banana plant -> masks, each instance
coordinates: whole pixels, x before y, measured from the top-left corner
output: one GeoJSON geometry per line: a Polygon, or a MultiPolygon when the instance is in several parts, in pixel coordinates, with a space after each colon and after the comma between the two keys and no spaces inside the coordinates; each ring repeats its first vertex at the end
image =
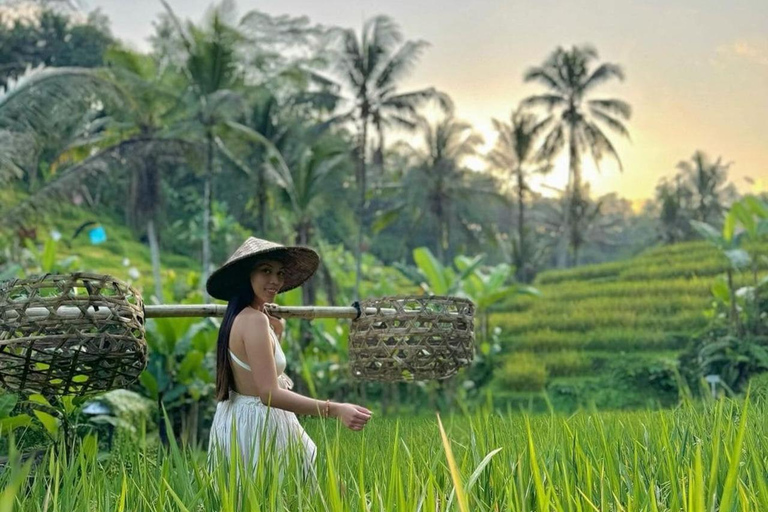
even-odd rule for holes
{"type": "Polygon", "coordinates": [[[0,394],[0,436],[6,436],[17,428],[25,431],[40,432],[44,434],[49,442],[66,451],[73,446],[77,437],[87,438],[91,437],[90,426],[86,423],[81,421],[82,417],[79,413],[86,398],[68,395],[49,399],[40,394],[32,394],[21,400],[19,395],[8,393],[0,394]]]}
{"type": "Polygon", "coordinates": [[[768,259],[759,253],[759,241],[768,235],[768,204],[752,196],[747,196],[732,206],[725,218],[721,232],[707,223],[692,221],[692,227],[719,250],[729,262],[725,275],[717,278],[711,289],[716,304],[711,316],[716,320],[720,317],[719,311],[726,310],[727,326],[714,323],[699,351],[699,359],[704,373],[716,373],[730,389],[736,390],[742,386],[752,374],[768,370],[768,327],[763,317],[768,304],[762,297],[768,289],[768,276],[760,277],[758,272],[761,265],[768,263],[768,259]],[[753,280],[752,286],[737,288],[734,281],[734,274],[750,268],[753,280]]]}
{"type": "Polygon", "coordinates": [[[70,256],[63,258],[58,258],[58,242],[54,237],[49,237],[40,248],[30,239],[25,240],[25,246],[27,253],[27,261],[22,263],[23,273],[29,274],[36,273],[65,273],[73,270],[79,262],[78,256],[70,256]]]}
{"type": "Polygon", "coordinates": [[[425,247],[419,247],[412,252],[416,268],[398,265],[399,269],[419,286],[427,295],[453,295],[467,297],[475,303],[477,313],[481,321],[479,331],[483,340],[487,339],[488,331],[488,312],[490,307],[511,295],[520,294],[539,295],[539,291],[532,287],[509,282],[513,275],[513,267],[505,263],[490,267],[483,267],[484,253],[473,257],[457,256],[454,260],[454,267],[444,265],[425,247]]]}
{"type": "Polygon", "coordinates": [[[193,318],[158,318],[147,321],[147,343],[150,351],[148,366],[138,379],[149,397],[158,404],[158,424],[163,442],[167,441],[167,433],[162,415],[164,407],[171,417],[177,413],[182,425],[182,439],[193,444],[197,441],[199,402],[212,392],[214,383],[213,356],[215,352],[217,324],[216,320],[210,319],[201,320],[193,318]]]}
{"type": "Polygon", "coordinates": [[[508,285],[514,274],[514,267],[504,263],[485,269],[479,266],[476,262],[477,258],[471,258],[464,256],[458,256],[454,261],[463,278],[460,282],[460,293],[474,301],[481,322],[480,329],[482,340],[488,340],[488,316],[489,310],[493,305],[510,296],[520,294],[540,296],[539,290],[533,287],[514,282],[508,285]]]}
{"type": "Polygon", "coordinates": [[[485,255],[479,255],[469,261],[467,266],[463,270],[458,271],[449,266],[445,266],[425,247],[420,247],[413,250],[413,257],[416,268],[396,263],[395,266],[407,277],[420,287],[424,293],[431,295],[457,295],[461,289],[462,283],[483,261],[485,255]]]}
{"type": "Polygon", "coordinates": [[[745,310],[739,303],[739,297],[752,297],[752,301],[755,305],[759,304],[759,289],[766,284],[760,281],[758,273],[759,266],[768,262],[766,257],[757,253],[751,254],[747,248],[749,243],[755,243],[768,235],[768,204],[751,195],[732,205],[725,218],[722,230],[717,229],[709,224],[697,221],[691,221],[692,226],[702,237],[713,245],[724,255],[728,262],[724,282],[721,278],[713,286],[713,295],[727,307],[730,327],[738,335],[744,334],[744,327],[741,312],[745,310]],[[753,286],[742,289],[737,289],[734,282],[734,273],[751,268],[753,279],[753,286]]]}

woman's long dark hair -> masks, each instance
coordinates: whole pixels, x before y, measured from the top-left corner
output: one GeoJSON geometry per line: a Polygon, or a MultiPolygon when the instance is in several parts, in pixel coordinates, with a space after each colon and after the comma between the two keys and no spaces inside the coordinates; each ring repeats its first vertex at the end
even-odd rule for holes
{"type": "Polygon", "coordinates": [[[252,303],[254,299],[254,292],[249,282],[243,289],[229,300],[226,311],[221,324],[218,336],[217,345],[216,400],[219,401],[229,400],[229,390],[234,388],[234,381],[229,352],[229,340],[232,326],[235,319],[238,314],[252,303]]]}

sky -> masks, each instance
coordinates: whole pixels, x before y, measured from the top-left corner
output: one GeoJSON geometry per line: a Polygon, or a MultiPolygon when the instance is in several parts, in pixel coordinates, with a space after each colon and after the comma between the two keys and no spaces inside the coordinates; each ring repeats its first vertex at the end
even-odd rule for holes
{"type": "MultiPolygon", "coordinates": [[[[658,179],[676,174],[676,163],[690,158],[697,149],[731,164],[730,177],[742,192],[768,191],[768,0],[457,0],[239,0],[236,4],[241,15],[254,8],[273,14],[307,15],[313,22],[359,29],[366,18],[387,13],[399,23],[406,39],[423,39],[431,44],[410,76],[402,82],[402,91],[433,86],[451,95],[456,106],[456,116],[473,124],[490,148],[494,139],[491,118],[506,120],[520,99],[543,90],[537,85],[523,83],[523,74],[532,66],[540,65],[555,48],[589,43],[598,49],[600,60],[622,65],[627,80],[598,87],[593,97],[617,97],[630,103],[634,111],[628,124],[630,141],[611,134],[625,170],[606,160],[599,169],[586,164],[584,174],[596,196],[612,192],[639,202],[653,196],[658,179]]],[[[87,9],[98,8],[110,18],[114,35],[139,49],[147,49],[153,21],[162,10],[159,0],[80,0],[87,9]]],[[[196,21],[202,20],[211,0],[167,0],[180,17],[196,21]]],[[[563,161],[538,186],[563,187],[568,173],[563,161]]]]}

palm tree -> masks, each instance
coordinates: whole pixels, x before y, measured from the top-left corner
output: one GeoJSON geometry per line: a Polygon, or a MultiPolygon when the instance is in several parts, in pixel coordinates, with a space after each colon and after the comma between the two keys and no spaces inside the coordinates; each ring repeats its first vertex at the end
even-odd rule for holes
{"type": "Polygon", "coordinates": [[[672,181],[665,178],[660,181],[656,188],[656,199],[659,209],[659,237],[664,244],[671,244],[690,239],[693,234],[693,229],[690,223],[691,206],[693,198],[693,193],[683,181],[682,177],[679,173],[672,181]]]}
{"type": "MultiPolygon", "coordinates": [[[[113,118],[114,137],[118,140],[137,134],[146,138],[159,138],[163,133],[173,130],[173,119],[183,85],[178,74],[158,64],[153,58],[117,48],[110,50],[105,56],[105,62],[117,80],[127,92],[126,108],[117,109],[113,118]]],[[[151,256],[156,298],[163,303],[163,292],[160,271],[160,252],[156,224],[163,207],[161,168],[156,155],[150,154],[132,168],[129,200],[127,204],[128,221],[135,229],[145,225],[151,256]]]]}
{"type": "Polygon", "coordinates": [[[468,170],[463,164],[466,158],[477,154],[478,147],[482,142],[482,138],[473,132],[470,124],[457,120],[450,115],[433,124],[422,120],[423,148],[408,148],[415,163],[406,173],[401,182],[383,185],[378,188],[392,192],[398,199],[393,205],[382,212],[375,224],[374,229],[381,230],[404,213],[409,214],[409,225],[416,226],[427,224],[435,229],[437,257],[442,262],[448,261],[452,253],[451,246],[454,230],[459,227],[467,237],[474,239],[477,235],[467,219],[471,218],[471,212],[483,208],[483,203],[489,200],[501,201],[502,197],[496,190],[495,183],[491,177],[468,170]]]}
{"type": "MultiPolygon", "coordinates": [[[[349,162],[348,148],[343,139],[328,133],[317,135],[310,134],[307,129],[296,125],[281,150],[285,165],[275,165],[268,167],[271,178],[282,191],[290,207],[292,222],[296,234],[295,243],[301,245],[310,245],[315,235],[315,220],[319,215],[321,207],[332,197],[333,179],[341,180],[341,174],[348,169],[349,162]]],[[[303,304],[311,304],[315,302],[315,291],[314,280],[302,289],[303,304]]]]}
{"type": "Polygon", "coordinates": [[[699,150],[695,152],[689,161],[681,161],[676,165],[680,172],[680,179],[691,195],[691,219],[698,221],[716,225],[721,222],[729,199],[733,199],[734,194],[733,187],[727,184],[727,174],[731,163],[725,164],[720,156],[716,161],[712,162],[704,152],[699,150]]]}
{"type": "Polygon", "coordinates": [[[369,129],[374,128],[378,138],[374,152],[374,165],[382,166],[385,129],[395,127],[412,131],[418,126],[417,108],[429,100],[436,98],[445,109],[449,108],[450,102],[448,97],[432,88],[403,93],[398,91],[398,84],[411,70],[427,46],[425,41],[408,41],[402,43],[403,37],[397,24],[389,17],[380,15],[366,21],[359,36],[353,29],[342,30],[340,34],[340,48],[332,57],[338,79],[337,87],[341,91],[333,95],[336,102],[352,106],[332,120],[355,123],[357,138],[356,156],[357,160],[356,178],[359,194],[358,214],[360,221],[356,251],[356,275],[355,296],[359,298],[362,240],[366,224],[365,218],[368,171],[369,129]]]}
{"type": "MultiPolygon", "coordinates": [[[[221,8],[212,9],[207,28],[201,29],[190,23],[184,28],[167,3],[162,1],[176,27],[186,53],[186,58],[182,69],[188,80],[189,90],[189,129],[205,146],[205,165],[203,195],[202,283],[206,283],[211,267],[210,232],[214,177],[218,169],[217,146],[222,144],[219,132],[227,123],[241,119],[244,115],[246,107],[243,98],[239,92],[243,85],[243,72],[237,62],[236,47],[242,36],[223,21],[221,8]]],[[[208,301],[207,291],[203,285],[203,300],[208,301]]]]}
{"type": "Polygon", "coordinates": [[[533,114],[525,112],[521,107],[512,112],[510,123],[506,123],[493,119],[493,125],[498,134],[495,146],[487,158],[493,167],[507,174],[510,183],[514,183],[513,188],[517,198],[518,213],[517,218],[517,239],[513,246],[513,262],[515,266],[518,280],[529,282],[532,273],[530,268],[532,252],[528,242],[528,231],[525,221],[525,198],[531,191],[528,181],[533,174],[545,174],[551,170],[551,164],[537,155],[535,145],[546,124],[538,120],[533,114]]]}
{"type": "MultiPolygon", "coordinates": [[[[566,190],[566,201],[571,204],[565,211],[565,225],[571,232],[569,238],[575,241],[579,236],[576,231],[581,220],[572,218],[581,211],[576,205],[582,201],[582,191],[581,158],[589,153],[597,166],[604,157],[609,156],[616,160],[622,171],[623,167],[618,154],[610,140],[603,131],[605,127],[627,138],[629,134],[624,124],[631,116],[630,104],[618,99],[587,99],[598,85],[614,78],[624,80],[624,74],[620,66],[610,63],[603,63],[593,66],[598,57],[597,51],[589,46],[573,47],[569,50],[558,47],[541,66],[529,69],[524,76],[524,81],[539,83],[547,89],[546,93],[530,96],[523,101],[523,106],[543,106],[548,110],[549,128],[540,150],[541,157],[552,158],[567,148],[569,167],[568,184],[566,190]]],[[[562,246],[558,254],[559,266],[565,266],[567,255],[567,246],[562,246]]]]}

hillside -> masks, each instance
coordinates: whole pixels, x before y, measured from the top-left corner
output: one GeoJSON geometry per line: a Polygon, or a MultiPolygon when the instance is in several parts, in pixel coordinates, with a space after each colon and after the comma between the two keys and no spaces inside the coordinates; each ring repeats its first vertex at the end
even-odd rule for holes
{"type": "MultiPolygon", "coordinates": [[[[147,299],[153,288],[150,252],[148,245],[139,240],[121,219],[114,217],[107,213],[67,206],[60,209],[57,213],[25,227],[35,229],[37,237],[36,245],[41,246],[56,234],[55,261],[62,262],[74,256],[75,260],[68,268],[67,272],[86,271],[111,275],[135,286],[147,299]],[[88,230],[95,226],[101,226],[106,234],[106,240],[101,243],[92,244],[88,236],[88,230]],[[88,222],[95,222],[77,233],[79,227],[88,222]]],[[[161,255],[161,271],[166,289],[170,292],[177,278],[185,280],[190,272],[200,273],[199,263],[193,259],[185,256],[163,251],[161,255]]]]}
{"type": "MultiPolygon", "coordinates": [[[[634,258],[610,263],[542,273],[535,284],[542,293],[542,297],[513,297],[490,317],[491,326],[501,328],[500,340],[504,362],[498,374],[495,395],[499,401],[510,400],[542,402],[541,391],[545,390],[556,406],[567,408],[593,403],[605,407],[639,406],[657,403],[672,403],[677,398],[676,369],[678,353],[707,325],[706,311],[711,301],[710,289],[716,276],[724,271],[727,262],[706,242],[692,242],[672,246],[653,248],[634,258]]],[[[746,282],[747,276],[738,276],[739,280],[746,282]]]]}

